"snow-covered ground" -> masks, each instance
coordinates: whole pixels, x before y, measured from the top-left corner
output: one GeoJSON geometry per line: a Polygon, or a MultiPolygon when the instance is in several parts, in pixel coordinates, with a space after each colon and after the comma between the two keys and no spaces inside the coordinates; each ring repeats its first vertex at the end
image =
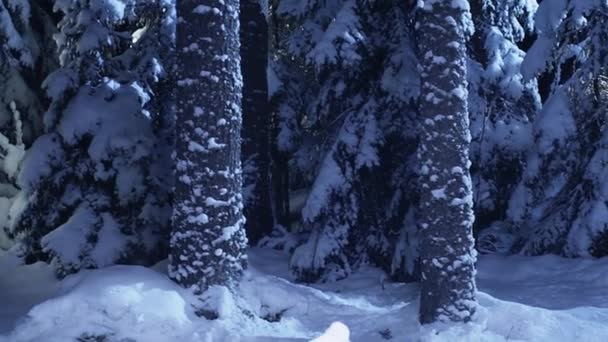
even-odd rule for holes
{"type": "Polygon", "coordinates": [[[484,256],[480,258],[478,275],[480,312],[474,325],[446,330],[438,326],[421,328],[416,322],[418,306],[418,287],[414,284],[382,283],[383,272],[368,266],[346,280],[335,283],[309,286],[291,282],[287,267],[287,255],[277,251],[256,248],[249,250],[251,265],[237,297],[220,288],[213,289],[214,299],[218,300],[219,318],[212,321],[197,317],[188,302],[193,300],[189,293],[174,285],[165,275],[165,264],[160,264],[152,269],[132,266],[116,266],[101,270],[86,271],[60,282],[55,281],[48,267],[42,264],[20,266],[11,255],[0,256],[0,334],[6,334],[0,340],[54,342],[75,341],[134,341],[157,342],[172,341],[304,341],[308,340],[342,342],[348,334],[351,341],[586,341],[608,341],[608,260],[565,259],[553,256],[535,257],[510,257],[484,256]],[[435,329],[443,330],[438,336],[435,329]]]}

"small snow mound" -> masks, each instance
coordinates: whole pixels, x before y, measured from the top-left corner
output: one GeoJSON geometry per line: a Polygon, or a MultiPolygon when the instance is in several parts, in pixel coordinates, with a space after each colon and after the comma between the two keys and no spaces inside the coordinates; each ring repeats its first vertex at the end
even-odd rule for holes
{"type": "Polygon", "coordinates": [[[456,324],[452,323],[445,323],[439,322],[420,326],[419,333],[420,337],[419,342],[450,342],[454,341],[497,342],[506,341],[504,337],[498,335],[487,329],[487,310],[481,306],[477,306],[477,312],[472,322],[456,324]]]}
{"type": "Polygon", "coordinates": [[[89,336],[112,336],[116,338],[143,340],[168,341],[181,337],[176,334],[190,331],[192,315],[181,290],[168,279],[153,271],[142,267],[126,266],[116,266],[105,269],[87,272],[64,281],[64,295],[47,301],[33,308],[9,338],[10,341],[37,341],[43,337],[47,341],[67,341],[74,340],[85,334],[89,336]]]}
{"type": "Polygon", "coordinates": [[[332,323],[326,330],[323,335],[311,340],[311,342],[350,342],[350,333],[349,329],[346,325],[341,322],[337,321],[332,323]]]}
{"type": "Polygon", "coordinates": [[[477,295],[479,303],[478,310],[472,322],[465,324],[449,324],[437,323],[420,326],[420,342],[441,342],[464,341],[488,342],[527,341],[571,341],[604,342],[608,333],[608,314],[605,309],[589,307],[583,307],[566,310],[549,310],[512,302],[502,301],[482,292],[478,292],[477,295]]]}
{"type": "Polygon", "coordinates": [[[206,291],[205,291],[203,300],[208,308],[216,311],[220,318],[228,319],[234,315],[235,317],[237,314],[238,307],[233,295],[227,287],[221,286],[212,286],[206,291]]]}
{"type": "MultiPolygon", "coordinates": [[[[167,276],[152,269],[136,266],[114,266],[104,269],[83,271],[64,280],[61,285],[61,294],[34,307],[7,338],[12,342],[61,342],[78,340],[95,341],[144,341],[165,342],[238,341],[242,338],[269,340],[287,338],[307,339],[315,336],[315,330],[308,329],[297,319],[288,315],[284,316],[285,308],[279,305],[280,300],[263,302],[256,298],[259,293],[277,293],[285,288],[284,282],[271,281],[271,277],[258,276],[254,281],[248,282],[234,292],[223,286],[212,286],[200,296],[196,296],[189,290],[183,289],[171,281],[167,276]],[[209,310],[218,316],[207,319],[201,310],[209,310]]],[[[286,291],[281,299],[290,298],[286,291]]]]}

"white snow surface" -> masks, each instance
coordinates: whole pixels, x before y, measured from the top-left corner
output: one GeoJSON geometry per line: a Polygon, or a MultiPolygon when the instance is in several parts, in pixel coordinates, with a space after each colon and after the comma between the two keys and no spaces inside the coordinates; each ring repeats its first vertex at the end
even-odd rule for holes
{"type": "Polygon", "coordinates": [[[236,295],[220,287],[212,288],[209,293],[219,313],[219,319],[211,321],[196,316],[190,303],[197,301],[189,292],[177,286],[166,277],[166,262],[151,268],[135,266],[114,266],[99,270],[88,270],[60,281],[54,280],[51,269],[42,263],[23,267],[11,253],[0,255],[0,335],[0,341],[71,341],[85,333],[89,336],[108,335],[108,341],[184,342],[205,341],[329,341],[333,342],[362,341],[530,341],[608,341],[608,298],[605,291],[608,284],[608,259],[565,259],[554,256],[532,257],[510,256],[481,256],[478,264],[479,304],[478,315],[473,324],[450,326],[433,325],[421,327],[417,322],[419,288],[416,284],[384,283],[385,273],[372,267],[364,267],[347,279],[333,283],[308,286],[292,283],[287,267],[288,254],[270,249],[253,248],[249,250],[250,267],[236,295]],[[258,317],[281,314],[279,322],[269,322],[258,317]]]}

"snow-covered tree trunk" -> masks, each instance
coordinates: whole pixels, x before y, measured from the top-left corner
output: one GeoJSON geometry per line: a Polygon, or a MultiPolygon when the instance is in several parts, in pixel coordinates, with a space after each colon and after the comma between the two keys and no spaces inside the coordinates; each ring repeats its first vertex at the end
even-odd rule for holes
{"type": "Polygon", "coordinates": [[[421,175],[420,200],[418,215],[421,235],[420,248],[421,270],[421,289],[420,322],[424,324],[439,321],[469,321],[475,311],[475,255],[472,228],[473,221],[471,180],[469,172],[470,162],[468,152],[470,140],[467,100],[466,59],[466,39],[471,27],[469,7],[467,0],[426,0],[421,10],[417,25],[421,72],[420,116],[421,136],[418,154],[421,175]]]}
{"type": "Polygon", "coordinates": [[[239,0],[179,0],[176,7],[178,18],[176,41],[177,56],[176,141],[175,162],[176,172],[172,231],[170,242],[170,276],[182,286],[189,287],[199,293],[214,285],[232,286],[238,281],[246,264],[245,249],[248,242],[245,235],[241,188],[241,91],[242,85],[239,50],[239,0]]]}
{"type": "Polygon", "coordinates": [[[274,222],[271,202],[270,153],[270,145],[271,113],[268,101],[267,66],[268,62],[268,27],[263,9],[258,0],[243,0],[241,4],[241,69],[243,77],[243,166],[244,198],[247,236],[251,242],[255,242],[271,232],[274,222]]]}

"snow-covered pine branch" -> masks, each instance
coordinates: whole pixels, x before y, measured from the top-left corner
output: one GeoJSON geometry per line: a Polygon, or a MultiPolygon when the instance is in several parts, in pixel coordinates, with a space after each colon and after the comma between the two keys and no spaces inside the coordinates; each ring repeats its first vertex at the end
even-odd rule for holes
{"type": "Polygon", "coordinates": [[[168,191],[171,178],[166,165],[168,151],[157,146],[166,146],[166,122],[157,118],[173,115],[151,100],[159,82],[165,75],[162,57],[167,49],[163,46],[173,21],[165,19],[174,14],[168,2],[58,0],[53,3],[59,13],[58,32],[55,36],[58,52],[59,67],[48,76],[43,85],[51,102],[44,115],[45,134],[37,138],[27,154],[18,180],[28,200],[12,228],[14,234],[24,236],[22,254],[28,262],[43,260],[51,262],[60,277],[84,268],[101,267],[119,262],[151,263],[166,255],[166,236],[169,219],[168,191]]]}

